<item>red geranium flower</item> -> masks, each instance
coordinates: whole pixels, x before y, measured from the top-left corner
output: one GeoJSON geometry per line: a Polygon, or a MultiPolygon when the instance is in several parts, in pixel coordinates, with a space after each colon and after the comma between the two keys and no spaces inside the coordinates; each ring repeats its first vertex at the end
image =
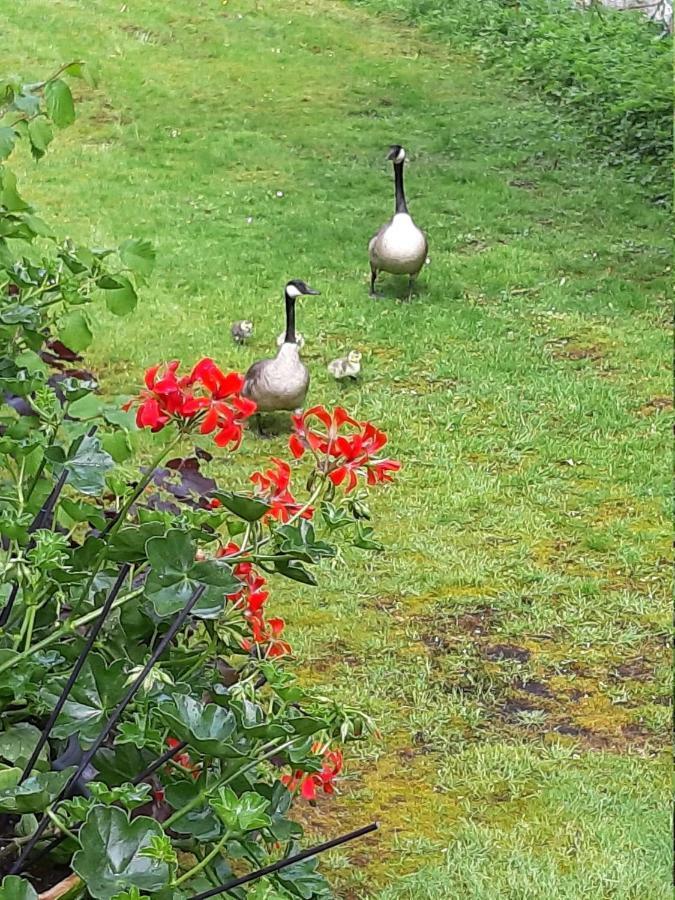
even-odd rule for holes
{"type": "Polygon", "coordinates": [[[330,478],[333,484],[340,485],[346,482],[346,492],[352,491],[356,486],[359,475],[365,477],[368,484],[373,485],[392,480],[392,474],[400,469],[400,463],[392,459],[375,456],[388,443],[386,434],[368,422],[360,422],[354,419],[342,407],[337,407],[331,415],[323,406],[316,406],[303,413],[292,416],[294,433],[289,440],[289,447],[295,458],[301,458],[308,449],[317,459],[318,469],[330,478]],[[312,420],[317,420],[323,428],[318,427],[312,420]]]}
{"type": "MultiPolygon", "coordinates": [[[[194,779],[199,777],[201,767],[197,764],[193,763],[189,754],[187,753],[180,753],[172,757],[173,761],[184,768],[190,771],[194,779]]],[[[171,749],[178,747],[181,742],[175,738],[169,738],[166,739],[167,746],[171,749]]]]}
{"type": "Polygon", "coordinates": [[[256,645],[266,645],[265,658],[275,658],[290,654],[293,650],[288,643],[280,638],[286,625],[282,618],[272,618],[266,621],[260,616],[255,616],[251,618],[252,634],[252,639],[243,639],[242,644],[243,650],[250,651],[256,645]]]}
{"type": "Polygon", "coordinates": [[[320,771],[306,774],[301,770],[296,770],[292,775],[283,775],[280,780],[287,786],[290,791],[294,791],[298,789],[301,796],[310,801],[315,801],[319,790],[332,795],[335,791],[334,782],[343,769],[343,754],[338,750],[331,750],[327,747],[322,748],[321,745],[315,744],[312,748],[314,752],[320,753],[325,757],[320,771]]]}
{"type": "MultiPolygon", "coordinates": [[[[256,485],[257,495],[271,505],[271,509],[267,515],[276,518],[282,522],[286,522],[302,509],[302,504],[298,503],[289,489],[291,474],[291,469],[289,464],[277,458],[272,458],[273,467],[269,468],[265,473],[255,472],[250,476],[250,480],[256,485]]],[[[302,510],[301,517],[309,520],[313,514],[312,507],[302,510]]]]}
{"type": "MultiPolygon", "coordinates": [[[[139,428],[149,427],[153,432],[159,431],[172,421],[176,421],[181,428],[199,427],[202,434],[215,433],[215,443],[222,447],[232,444],[235,449],[241,441],[243,421],[256,411],[256,403],[239,395],[243,385],[243,377],[237,373],[224,374],[212,359],[205,358],[196,364],[189,376],[178,376],[179,363],[175,360],[163,367],[159,365],[152,367],[145,372],[145,388],[137,399],[139,403],[135,420],[139,428]]],[[[123,408],[128,409],[136,402],[132,399],[123,408]]]]}
{"type": "MultiPolygon", "coordinates": [[[[265,588],[267,583],[266,579],[258,574],[251,563],[238,563],[233,568],[233,573],[242,583],[241,590],[234,594],[228,595],[228,599],[236,605],[245,607],[245,616],[252,617],[259,616],[270,593],[265,588]]],[[[221,558],[236,554],[240,551],[240,547],[233,541],[219,549],[216,555],[221,558]]]]}

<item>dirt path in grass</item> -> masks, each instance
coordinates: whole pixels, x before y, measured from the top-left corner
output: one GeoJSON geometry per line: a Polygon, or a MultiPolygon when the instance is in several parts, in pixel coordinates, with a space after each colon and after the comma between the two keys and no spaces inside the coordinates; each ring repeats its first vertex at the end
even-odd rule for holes
{"type": "MultiPolygon", "coordinates": [[[[590,897],[657,900],[670,896],[666,743],[669,728],[667,471],[665,466],[670,394],[666,296],[669,260],[665,215],[615,172],[593,169],[576,134],[557,125],[547,110],[471,58],[338,2],[292,0],[208,2],[30,0],[3,12],[2,53],[7,69],[36,77],[76,54],[101,61],[101,89],[81,94],[80,118],[35,172],[28,160],[23,173],[42,215],[73,235],[101,245],[133,234],[156,240],[159,272],[132,318],[122,321],[98,315],[94,361],[110,393],[135,390],[143,368],[156,360],[210,355],[237,369],[270,350],[281,327],[280,289],[287,277],[302,277],[322,290],[322,300],[299,310],[315,402],[340,403],[383,426],[404,469],[396,487],[373,498],[373,522],[388,551],[370,558],[349,551],[344,563],[324,573],[321,590],[282,585],[277,598],[307,680],[367,710],[379,721],[381,740],[354,750],[340,796],[303,812],[314,836],[330,836],[376,818],[383,824],[379,836],[330,856],[325,867],[341,898],[572,900],[590,897]],[[385,152],[396,141],[409,150],[408,191],[411,210],[430,235],[430,261],[413,304],[397,303],[398,284],[383,280],[386,300],[368,300],[366,239],[392,211],[392,190],[385,152]],[[364,352],[362,381],[343,390],[329,379],[324,364],[353,346],[364,352]],[[257,337],[247,349],[231,347],[229,322],[253,318],[257,337]]],[[[221,464],[222,481],[235,484],[270,453],[283,453],[283,437],[264,446],[247,437],[240,457],[221,464]]]]}

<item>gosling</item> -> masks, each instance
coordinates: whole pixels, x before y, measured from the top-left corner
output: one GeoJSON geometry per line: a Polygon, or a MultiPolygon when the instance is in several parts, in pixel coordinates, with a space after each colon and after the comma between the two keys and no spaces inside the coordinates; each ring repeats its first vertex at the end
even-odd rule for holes
{"type": "Polygon", "coordinates": [[[356,350],[352,350],[344,357],[335,359],[328,364],[327,369],[330,374],[338,381],[342,381],[348,378],[355,381],[360,374],[362,354],[356,350]]]}
{"type": "Polygon", "coordinates": [[[253,335],[254,327],[252,322],[248,320],[241,320],[233,323],[231,327],[231,335],[235,343],[239,345],[243,345],[253,335]]]}

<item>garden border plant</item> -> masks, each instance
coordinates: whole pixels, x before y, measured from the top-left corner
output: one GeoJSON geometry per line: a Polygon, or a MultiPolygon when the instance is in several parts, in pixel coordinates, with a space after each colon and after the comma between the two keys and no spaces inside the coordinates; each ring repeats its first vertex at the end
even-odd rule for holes
{"type": "MultiPolygon", "coordinates": [[[[342,744],[368,736],[373,727],[365,715],[303,689],[282,664],[291,651],[282,618],[269,615],[269,578],[280,577],[315,586],[312,568],[335,556],[337,537],[365,551],[378,550],[363,489],[390,481],[400,463],[382,456],[387,436],[370,423],[357,421],[344,410],[315,407],[294,417],[288,460],[273,458],[267,471],[252,473],[248,491],[223,490],[200,469],[211,459],[210,442],[220,451],[236,451],[255,404],[241,396],[243,378],[204,358],[182,375],[178,361],[149,368],[140,396],[125,403],[102,397],[80,355],[92,337],[86,305],[102,296],[114,314],[127,314],[135,307],[137,286],[151,275],[155,253],[147,240],[127,240],[113,253],[57,240],[18,193],[15,176],[3,161],[0,173],[0,376],[5,403],[0,414],[2,581],[0,588],[0,859],[2,900],[35,898],[48,872],[48,897],[87,895],[104,900],[205,897],[222,893],[261,900],[328,897],[328,888],[316,869],[316,853],[374,830],[374,824],[313,848],[299,850],[302,828],[290,817],[293,804],[333,793],[343,767],[342,744]],[[152,433],[155,459],[140,471],[133,465],[136,429],[152,433]]],[[[85,65],[77,61],[37,84],[0,83],[0,154],[4,161],[25,141],[36,160],[42,157],[56,128],[71,124],[76,111],[65,76],[91,80],[85,65]]]]}

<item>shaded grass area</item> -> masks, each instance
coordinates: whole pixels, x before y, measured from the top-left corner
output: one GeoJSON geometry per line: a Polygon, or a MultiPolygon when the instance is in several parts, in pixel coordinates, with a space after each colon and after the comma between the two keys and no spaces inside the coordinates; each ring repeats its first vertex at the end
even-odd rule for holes
{"type": "MultiPolygon", "coordinates": [[[[306,679],[376,715],[383,739],[354,753],[341,798],[305,813],[314,834],[328,835],[379,817],[381,834],[328,860],[328,870],[342,898],[659,898],[668,896],[667,744],[669,719],[666,435],[670,417],[667,219],[617,173],[593,168],[581,137],[513,85],[417,33],[328,1],[184,3],[31,0],[6,14],[1,45],[6,66],[35,78],[70,56],[96,57],[104,73],[99,91],[80,94],[80,119],[37,169],[26,160],[27,194],[75,237],[103,244],[134,234],[157,241],[159,271],[132,318],[120,321],[99,312],[93,360],[109,392],[135,392],[143,367],[162,359],[210,356],[239,370],[271,351],[282,324],[282,285],[288,277],[303,277],[323,294],[298,310],[315,402],[341,403],[384,427],[405,468],[396,487],[372,498],[376,525],[388,551],[373,558],[348,554],[326,571],[319,590],[285,583],[276,595],[306,679]],[[408,147],[410,209],[429,234],[431,260],[412,305],[396,302],[405,285],[386,280],[387,300],[368,300],[365,242],[393,207],[386,149],[394,141],[408,147]],[[325,374],[325,362],[353,347],[364,351],[362,383],[342,389],[325,374]],[[254,319],[257,336],[244,350],[231,346],[228,324],[243,317],[254,319]]],[[[283,437],[263,445],[248,435],[239,456],[216,464],[222,482],[237,484],[270,453],[283,452],[283,437]]]]}

